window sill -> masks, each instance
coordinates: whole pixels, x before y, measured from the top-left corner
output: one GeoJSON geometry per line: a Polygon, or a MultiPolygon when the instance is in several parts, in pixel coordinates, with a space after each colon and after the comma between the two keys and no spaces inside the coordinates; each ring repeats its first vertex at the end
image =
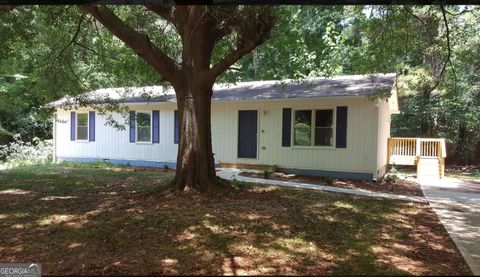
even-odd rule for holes
{"type": "Polygon", "coordinates": [[[87,140],[81,140],[77,139],[76,142],[81,143],[88,143],[91,141],[87,140]]]}
{"type": "Polygon", "coordinates": [[[149,145],[153,143],[151,141],[147,142],[141,142],[137,141],[136,144],[145,145],[149,145]]]}
{"type": "Polygon", "coordinates": [[[333,146],[291,146],[292,149],[306,149],[313,150],[311,149],[326,150],[333,150],[337,149],[333,146]]]}

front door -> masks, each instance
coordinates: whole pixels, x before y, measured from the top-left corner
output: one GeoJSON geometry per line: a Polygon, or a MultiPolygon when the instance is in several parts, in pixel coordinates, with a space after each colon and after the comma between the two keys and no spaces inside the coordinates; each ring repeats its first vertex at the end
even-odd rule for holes
{"type": "Polygon", "coordinates": [[[257,158],[257,110],[243,110],[239,111],[238,130],[238,158],[257,158]]]}

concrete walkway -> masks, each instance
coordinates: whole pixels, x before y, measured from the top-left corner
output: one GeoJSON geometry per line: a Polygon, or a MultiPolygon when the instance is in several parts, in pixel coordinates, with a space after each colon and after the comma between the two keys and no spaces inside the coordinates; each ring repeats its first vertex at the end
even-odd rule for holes
{"type": "Polygon", "coordinates": [[[267,179],[254,178],[242,176],[238,175],[239,173],[252,171],[253,172],[258,172],[251,170],[247,170],[219,168],[217,174],[218,177],[229,180],[235,179],[239,181],[270,185],[274,185],[286,187],[308,189],[331,192],[351,194],[352,195],[357,195],[373,197],[377,197],[398,200],[402,200],[414,202],[420,202],[425,203],[429,202],[424,198],[415,196],[409,196],[385,193],[369,191],[370,190],[357,189],[353,189],[341,188],[319,184],[318,185],[305,183],[282,181],[267,179]]]}
{"type": "Polygon", "coordinates": [[[464,180],[449,178],[440,179],[440,180],[426,179],[418,181],[421,185],[424,194],[433,209],[469,265],[474,275],[480,275],[480,180],[464,180]]]}

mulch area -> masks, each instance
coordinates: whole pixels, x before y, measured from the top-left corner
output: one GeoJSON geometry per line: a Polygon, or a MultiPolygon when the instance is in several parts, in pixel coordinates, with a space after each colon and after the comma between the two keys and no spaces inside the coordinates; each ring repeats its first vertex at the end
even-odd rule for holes
{"type": "MultiPolygon", "coordinates": [[[[316,176],[311,176],[274,172],[270,174],[269,178],[274,180],[295,182],[324,185],[353,189],[363,189],[378,192],[397,194],[403,195],[424,197],[424,196],[419,184],[413,181],[404,179],[397,179],[393,185],[389,185],[383,181],[380,183],[376,183],[362,180],[344,179],[338,179],[316,176]]],[[[238,175],[247,177],[260,178],[264,177],[262,173],[247,172],[243,172],[238,175]]]]}

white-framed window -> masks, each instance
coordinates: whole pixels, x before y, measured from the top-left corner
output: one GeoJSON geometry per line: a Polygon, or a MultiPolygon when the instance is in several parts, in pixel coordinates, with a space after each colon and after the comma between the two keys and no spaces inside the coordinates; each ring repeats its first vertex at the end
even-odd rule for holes
{"type": "Polygon", "coordinates": [[[77,135],[76,140],[79,141],[88,141],[89,137],[89,127],[88,112],[78,112],[77,115],[76,122],[77,128],[76,126],[77,131],[76,133],[77,135]]]}
{"type": "Polygon", "coordinates": [[[293,146],[315,146],[334,147],[334,109],[300,109],[298,110],[294,110],[292,123],[293,141],[293,146]]]}
{"type": "Polygon", "coordinates": [[[151,111],[137,111],[136,114],[136,141],[140,143],[151,143],[152,141],[152,115],[151,111]]]}

